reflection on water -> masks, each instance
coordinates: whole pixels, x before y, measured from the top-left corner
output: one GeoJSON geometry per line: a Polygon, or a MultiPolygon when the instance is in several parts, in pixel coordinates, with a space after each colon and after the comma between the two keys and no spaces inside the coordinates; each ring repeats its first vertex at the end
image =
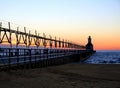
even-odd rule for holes
{"type": "Polygon", "coordinates": [[[98,51],[88,59],[84,62],[86,63],[90,63],[97,64],[120,64],[120,51],[98,51]]]}

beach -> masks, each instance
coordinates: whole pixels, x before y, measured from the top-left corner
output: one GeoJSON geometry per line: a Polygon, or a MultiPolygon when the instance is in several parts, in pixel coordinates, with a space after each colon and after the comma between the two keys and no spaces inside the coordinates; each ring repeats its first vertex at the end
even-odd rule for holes
{"type": "Polygon", "coordinates": [[[84,64],[76,63],[72,63],[70,64],[66,64],[57,66],[53,66],[41,68],[27,69],[21,69],[5,71],[1,71],[0,74],[0,88],[120,88],[120,64],[84,64]]]}

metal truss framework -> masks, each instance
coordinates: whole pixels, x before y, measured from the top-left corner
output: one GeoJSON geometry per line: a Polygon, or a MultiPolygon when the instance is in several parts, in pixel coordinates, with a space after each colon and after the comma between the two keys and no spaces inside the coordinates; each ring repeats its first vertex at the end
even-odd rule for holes
{"type": "Polygon", "coordinates": [[[12,37],[15,37],[16,41],[15,44],[16,42],[16,49],[20,44],[24,44],[26,47],[27,48],[28,48],[33,45],[35,45],[38,49],[42,44],[42,46],[46,48],[46,47],[53,48],[68,48],[81,49],[85,49],[85,46],[72,43],[68,41],[63,39],[62,41],[60,38],[58,40],[55,36],[54,40],[50,34],[49,38],[46,37],[45,33],[43,33],[43,36],[40,36],[39,33],[38,34],[36,30],[35,33],[36,34],[31,34],[31,32],[30,30],[28,34],[26,31],[26,27],[24,27],[24,32],[19,31],[19,27],[17,27],[17,30],[11,29],[11,25],[9,21],[8,24],[8,28],[6,28],[2,27],[2,22],[0,22],[0,44],[4,43],[6,42],[10,44],[10,45],[12,49],[13,44],[12,43],[13,39],[12,41],[12,37]],[[12,35],[14,34],[15,36],[12,35]],[[5,38],[6,36],[6,40],[5,38]]]}

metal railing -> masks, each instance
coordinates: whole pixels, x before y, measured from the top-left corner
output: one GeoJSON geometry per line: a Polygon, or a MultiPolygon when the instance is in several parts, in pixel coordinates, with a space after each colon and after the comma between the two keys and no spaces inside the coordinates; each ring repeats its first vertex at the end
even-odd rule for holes
{"type": "Polygon", "coordinates": [[[80,50],[64,49],[46,49],[48,48],[44,49],[26,49],[25,47],[25,49],[9,48],[0,48],[0,65],[5,65],[16,64],[20,63],[18,64],[31,63],[38,62],[43,60],[57,58],[55,59],[62,57],[73,55],[79,54],[87,52],[86,50],[80,50]]]}

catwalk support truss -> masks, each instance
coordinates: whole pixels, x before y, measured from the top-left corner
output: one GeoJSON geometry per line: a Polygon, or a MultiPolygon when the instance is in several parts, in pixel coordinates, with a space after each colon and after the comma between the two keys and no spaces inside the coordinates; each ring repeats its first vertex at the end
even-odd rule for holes
{"type": "Polygon", "coordinates": [[[31,46],[36,46],[38,48],[41,46],[47,48],[45,47],[54,48],[68,48],[81,49],[85,49],[85,47],[84,46],[69,42],[69,41],[63,39],[62,41],[60,38],[58,40],[55,36],[55,38],[52,38],[51,34],[48,39],[45,34],[44,32],[42,37],[41,35],[40,37],[40,35],[35,29],[35,33],[33,35],[30,30],[27,34],[26,30],[27,30],[25,26],[24,28],[24,32],[20,31],[19,32],[19,27],[16,28],[17,30],[11,28],[11,24],[9,21],[7,25],[8,25],[8,28],[4,28],[2,25],[2,22],[0,22],[0,44],[5,43],[9,43],[9,44],[12,49],[13,43],[12,44],[13,40],[15,42],[14,45],[16,45],[16,49],[20,44],[21,46],[21,44],[26,46],[26,48],[29,48],[31,46]],[[14,36],[14,40],[12,39],[14,36]]]}

